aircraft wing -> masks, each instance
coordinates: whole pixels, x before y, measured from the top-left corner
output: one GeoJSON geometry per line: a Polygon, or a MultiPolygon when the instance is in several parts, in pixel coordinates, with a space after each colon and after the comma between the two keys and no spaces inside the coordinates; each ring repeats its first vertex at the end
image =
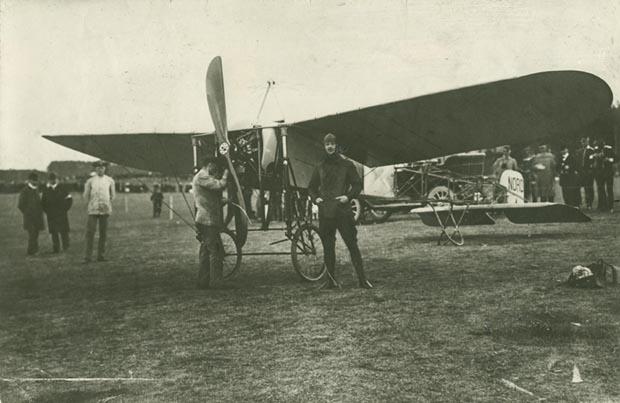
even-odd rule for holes
{"type": "Polygon", "coordinates": [[[137,134],[65,135],[43,136],[44,138],[64,146],[99,158],[103,160],[130,167],[163,173],[170,175],[179,176],[191,173],[193,168],[192,149],[192,143],[191,136],[198,133],[135,133],[137,134]]]}
{"type": "Polygon", "coordinates": [[[531,143],[559,137],[568,137],[574,132],[595,120],[610,109],[613,94],[606,82],[594,75],[578,71],[555,71],[538,73],[517,78],[457,89],[359,109],[295,123],[292,127],[305,136],[311,137],[320,144],[325,133],[331,132],[335,134],[346,155],[369,166],[377,166],[422,160],[456,153],[509,144],[531,143]]]}
{"type": "Polygon", "coordinates": [[[437,215],[443,224],[450,223],[450,215],[456,216],[457,220],[463,215],[459,225],[482,225],[493,224],[494,220],[487,214],[491,212],[502,212],[512,223],[525,224],[584,222],[588,222],[592,220],[576,208],[563,204],[544,202],[532,202],[534,203],[511,204],[505,203],[470,205],[447,205],[416,208],[411,211],[418,214],[426,226],[440,226],[441,224],[437,219],[437,215]]]}

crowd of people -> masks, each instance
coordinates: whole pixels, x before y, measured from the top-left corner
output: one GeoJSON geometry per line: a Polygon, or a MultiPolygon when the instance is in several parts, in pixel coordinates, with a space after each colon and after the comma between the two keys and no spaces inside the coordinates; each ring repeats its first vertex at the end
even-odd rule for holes
{"type": "Polygon", "coordinates": [[[540,145],[536,154],[528,146],[524,151],[524,155],[519,164],[511,155],[511,149],[507,145],[503,150],[503,155],[496,160],[493,165],[493,171],[496,178],[500,177],[504,170],[509,169],[519,171],[523,174],[525,183],[525,196],[527,201],[540,202],[553,202],[555,198],[555,181],[558,176],[564,203],[579,208],[593,209],[594,199],[594,189],[595,183],[598,196],[597,210],[605,212],[613,212],[614,195],[613,186],[615,154],[612,146],[607,144],[603,138],[597,139],[591,143],[589,138],[585,137],[580,140],[580,147],[572,151],[568,146],[562,145],[559,159],[552,153],[547,145],[540,145]]]}

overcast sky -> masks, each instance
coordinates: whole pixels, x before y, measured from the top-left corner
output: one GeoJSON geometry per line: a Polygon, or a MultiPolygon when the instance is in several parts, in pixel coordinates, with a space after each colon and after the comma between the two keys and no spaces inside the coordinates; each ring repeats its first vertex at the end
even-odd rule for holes
{"type": "Polygon", "coordinates": [[[547,70],[575,69],[591,72],[606,80],[618,100],[620,92],[620,2],[616,0],[548,1],[437,1],[351,1],[178,1],[114,0],[96,1],[0,0],[0,168],[46,168],[51,160],[90,158],[42,139],[42,134],[212,131],[205,95],[204,76],[210,59],[220,54],[223,58],[229,125],[235,127],[254,122],[268,79],[277,83],[262,118],[263,123],[280,118],[292,121],[420,95],[547,70]]]}

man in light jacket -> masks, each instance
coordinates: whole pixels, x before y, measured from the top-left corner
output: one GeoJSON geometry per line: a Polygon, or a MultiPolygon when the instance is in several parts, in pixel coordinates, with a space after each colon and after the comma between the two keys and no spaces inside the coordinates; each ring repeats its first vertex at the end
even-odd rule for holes
{"type": "Polygon", "coordinates": [[[112,211],[112,201],[115,196],[115,184],[113,179],[105,174],[107,164],[102,161],[98,161],[93,164],[96,173],[90,178],[86,182],[83,196],[87,203],[88,218],[86,228],[86,249],[84,262],[89,263],[92,259],[94,235],[98,225],[99,228],[99,234],[97,256],[97,261],[105,261],[105,248],[107,233],[108,219],[112,211]]]}

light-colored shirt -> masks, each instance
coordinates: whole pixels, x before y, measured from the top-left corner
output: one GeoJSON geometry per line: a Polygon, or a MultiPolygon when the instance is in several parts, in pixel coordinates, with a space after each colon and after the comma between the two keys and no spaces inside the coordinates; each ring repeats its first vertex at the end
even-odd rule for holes
{"type": "Polygon", "coordinates": [[[86,183],[83,196],[88,202],[87,210],[89,215],[109,215],[112,211],[112,205],[111,203],[115,196],[115,187],[114,180],[110,177],[106,175],[101,176],[95,175],[88,179],[86,183]]]}
{"type": "Polygon", "coordinates": [[[197,210],[195,220],[198,224],[214,226],[223,226],[222,199],[222,191],[226,186],[227,182],[227,178],[218,179],[210,174],[203,168],[194,176],[192,184],[193,186],[193,193],[195,204],[197,210]]]}

